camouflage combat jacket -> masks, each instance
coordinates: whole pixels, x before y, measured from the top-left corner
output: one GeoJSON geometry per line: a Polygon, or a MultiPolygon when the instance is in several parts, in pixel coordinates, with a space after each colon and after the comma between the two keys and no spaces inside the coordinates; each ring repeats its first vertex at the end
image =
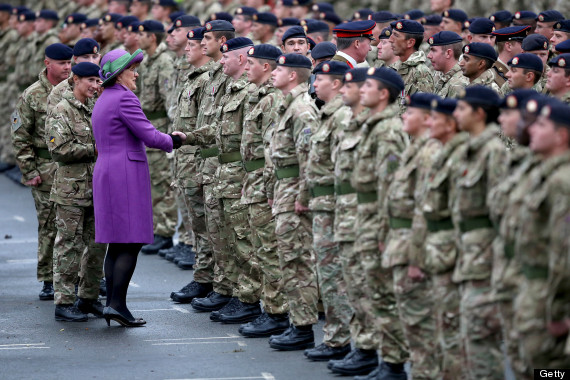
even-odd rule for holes
{"type": "Polygon", "coordinates": [[[434,93],[441,97],[446,97],[457,98],[460,90],[465,88],[469,83],[468,78],[464,76],[458,63],[456,63],[449,72],[445,73],[445,74],[439,71],[436,71],[435,76],[435,82],[434,93]]]}
{"type": "Polygon", "coordinates": [[[46,118],[46,142],[53,160],[58,164],[50,194],[50,200],[58,204],[86,207],[93,205],[93,190],[92,177],[96,158],[94,137],[92,132],[91,117],[92,109],[86,104],[82,103],[74,97],[73,93],[68,93],[61,102],[56,105],[51,115],[46,118]]]}
{"type": "Polygon", "coordinates": [[[560,100],[565,103],[568,104],[570,104],[570,91],[567,92],[562,96],[560,100]]]}
{"type": "Polygon", "coordinates": [[[26,38],[20,37],[18,41],[19,49],[17,55],[16,55],[14,80],[20,92],[22,92],[29,86],[35,82],[37,72],[31,72],[29,65],[34,62],[35,46],[34,42],[37,34],[35,32],[26,38]]]}
{"type": "Polygon", "coordinates": [[[306,172],[306,177],[311,197],[309,204],[310,211],[323,211],[334,212],[335,206],[334,181],[334,158],[337,144],[336,137],[340,131],[346,129],[352,113],[349,107],[343,105],[342,96],[338,94],[323,106],[319,114],[319,119],[317,129],[313,131],[310,141],[310,147],[306,172]]]}
{"type": "Polygon", "coordinates": [[[405,109],[405,103],[406,97],[419,92],[434,92],[434,86],[433,73],[426,64],[427,58],[424,52],[418,50],[411,55],[405,62],[398,61],[395,65],[396,70],[401,76],[405,84],[405,88],[400,97],[400,105],[402,109],[405,109]]]}
{"type": "Polygon", "coordinates": [[[56,28],[49,30],[42,35],[35,35],[33,42],[34,49],[31,56],[32,60],[26,64],[26,68],[29,72],[34,73],[38,73],[44,68],[45,50],[49,45],[60,42],[57,33],[56,28]]]}
{"type": "Polygon", "coordinates": [[[308,92],[309,87],[307,83],[301,83],[294,88],[285,96],[278,109],[278,114],[282,115],[273,132],[271,143],[271,159],[275,167],[275,172],[277,179],[274,190],[274,202],[272,208],[273,215],[294,211],[295,201],[306,207],[308,206],[309,194],[305,174],[308,157],[311,133],[317,128],[318,111],[308,92]]]}
{"type": "Polygon", "coordinates": [[[505,175],[504,163],[507,158],[507,151],[499,136],[499,127],[495,124],[490,124],[479,136],[470,137],[463,160],[458,163],[459,177],[456,182],[456,196],[453,211],[453,221],[459,236],[459,254],[453,276],[455,282],[490,279],[492,267],[492,249],[491,245],[496,233],[490,219],[487,195],[491,189],[504,179],[505,175]]]}
{"type": "Polygon", "coordinates": [[[53,86],[47,79],[46,68],[39,75],[39,80],[26,89],[19,98],[16,108],[11,118],[12,124],[12,140],[16,158],[22,174],[22,183],[26,182],[37,176],[41,177],[42,183],[36,188],[41,191],[50,191],[56,166],[52,161],[45,140],[45,125],[47,101],[47,97],[53,86]]]}
{"type": "Polygon", "coordinates": [[[18,44],[14,42],[17,41],[18,35],[16,30],[12,29],[0,30],[0,51],[4,52],[0,57],[0,82],[5,82],[9,74],[14,71],[15,65],[15,54],[10,54],[10,51],[15,52],[14,47],[18,44]]]}
{"type": "Polygon", "coordinates": [[[176,114],[181,91],[183,90],[190,73],[195,69],[187,60],[185,54],[176,58],[173,63],[173,74],[170,85],[170,90],[167,99],[167,105],[168,115],[171,120],[174,120],[176,114]]]}
{"type": "MultiPolygon", "coordinates": [[[[70,77],[53,87],[47,98],[47,110],[48,116],[51,114],[55,106],[62,100],[63,100],[64,96],[72,93],[72,88],[70,82],[72,81],[73,73],[71,73],[70,77]]],[[[92,111],[97,98],[99,97],[97,92],[94,97],[87,99],[87,107],[92,111]]]]}
{"type": "Polygon", "coordinates": [[[469,83],[469,86],[480,85],[491,88],[492,89],[498,93],[499,95],[503,95],[501,89],[497,84],[494,79],[495,78],[492,69],[488,69],[472,82],[469,83]]]}

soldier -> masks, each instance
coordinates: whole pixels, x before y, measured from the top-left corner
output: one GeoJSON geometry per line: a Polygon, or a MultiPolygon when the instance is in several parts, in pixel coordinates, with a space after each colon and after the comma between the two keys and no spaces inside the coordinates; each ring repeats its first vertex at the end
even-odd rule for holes
{"type": "Polygon", "coordinates": [[[453,185],[457,178],[456,167],[458,160],[462,157],[463,149],[468,138],[467,133],[460,133],[457,122],[453,116],[453,112],[456,108],[457,100],[443,98],[432,101],[431,119],[429,121],[430,137],[439,140],[444,146],[436,158],[429,173],[422,209],[428,231],[422,248],[426,254],[423,260],[425,270],[431,277],[432,281],[433,299],[437,300],[434,305],[434,315],[437,326],[437,335],[442,355],[440,365],[441,376],[443,380],[451,380],[459,378],[462,370],[462,343],[460,337],[459,308],[460,302],[459,287],[452,279],[457,253],[454,228],[451,218],[452,212],[449,205],[453,203],[454,196],[453,185]]]}
{"type": "Polygon", "coordinates": [[[169,19],[169,15],[174,12],[178,11],[178,7],[177,3],[173,0],[153,0],[153,4],[151,9],[152,19],[161,23],[165,26],[168,24],[169,19]]]}
{"type": "Polygon", "coordinates": [[[127,14],[129,10],[130,0],[109,0],[108,7],[108,12],[110,13],[114,13],[119,14],[123,16],[127,14]]]}
{"type": "Polygon", "coordinates": [[[461,55],[463,46],[461,36],[455,32],[443,31],[434,35],[427,40],[430,45],[430,51],[427,57],[431,61],[433,69],[436,73],[434,77],[435,79],[434,93],[443,98],[448,97],[456,98],[459,92],[469,84],[468,78],[464,76],[458,62],[461,55]]]}
{"type": "MultiPolygon", "coordinates": [[[[140,22],[134,21],[127,26],[127,32],[125,36],[124,45],[124,49],[131,54],[135,51],[139,49],[138,36],[138,29],[140,22]]],[[[138,94],[138,91],[134,92],[138,94]]]]}
{"type": "Polygon", "coordinates": [[[452,280],[460,285],[460,329],[464,355],[463,371],[466,378],[473,379],[504,379],[503,360],[500,343],[500,324],[498,318],[498,312],[491,286],[492,258],[492,243],[496,234],[489,216],[489,206],[486,201],[488,192],[504,178],[505,172],[502,164],[506,159],[506,149],[498,134],[498,128],[495,123],[498,113],[499,95],[491,89],[480,85],[467,87],[464,93],[460,95],[454,114],[461,130],[469,133],[470,137],[466,147],[466,152],[457,165],[458,178],[454,185],[455,196],[453,204],[453,221],[458,238],[459,251],[452,280]]]}
{"type": "Polygon", "coordinates": [[[539,84],[544,68],[542,61],[538,56],[530,53],[520,53],[508,62],[509,70],[506,75],[508,81],[503,86],[501,91],[504,95],[516,89],[533,89],[538,92],[543,91],[539,84]]]}
{"type": "Polygon", "coordinates": [[[311,60],[314,67],[318,65],[323,62],[331,60],[337,52],[337,46],[331,42],[325,41],[327,42],[322,42],[316,45],[315,48],[311,49],[311,60]]]}
{"type": "Polygon", "coordinates": [[[554,25],[553,34],[549,40],[553,47],[564,41],[570,39],[570,20],[563,20],[558,22],[554,25]]]}
{"type": "Polygon", "coordinates": [[[115,37],[119,45],[119,49],[125,50],[124,47],[125,41],[128,31],[128,26],[135,22],[139,22],[139,19],[134,16],[122,16],[115,24],[115,37]]]}
{"type": "Polygon", "coordinates": [[[430,0],[430,9],[432,13],[442,13],[447,10],[448,10],[453,6],[454,0],[430,0]]]}
{"type": "Polygon", "coordinates": [[[536,28],[534,29],[534,33],[541,34],[545,36],[549,41],[553,36],[554,30],[554,26],[556,23],[564,20],[564,16],[558,11],[554,9],[546,10],[539,13],[536,19],[536,28]]]}
{"type": "Polygon", "coordinates": [[[298,350],[314,347],[314,335],[312,326],[317,323],[318,313],[317,309],[318,295],[314,253],[311,248],[312,242],[311,222],[308,213],[309,192],[306,180],[306,171],[310,137],[317,125],[317,110],[308,93],[308,81],[312,66],[308,57],[291,53],[279,57],[276,68],[272,73],[272,80],[275,87],[281,90],[285,98],[278,109],[281,118],[276,126],[271,139],[271,158],[275,168],[276,181],[272,203],[272,212],[275,217],[279,257],[283,280],[283,291],[289,305],[291,326],[282,334],[272,336],[269,340],[270,347],[280,350],[298,350]]]}
{"type": "Polygon", "coordinates": [[[328,24],[322,21],[309,19],[302,21],[303,26],[308,37],[312,39],[316,44],[330,40],[330,34],[331,30],[328,24]]]}
{"type": "Polygon", "coordinates": [[[253,16],[258,13],[255,8],[242,6],[236,9],[232,20],[232,24],[236,30],[236,36],[250,37],[253,23],[253,16]]]}
{"type": "MultiPolygon", "coordinates": [[[[163,41],[165,37],[164,28],[160,22],[153,20],[148,20],[141,23],[138,27],[139,31],[138,40],[140,48],[146,53],[147,58],[140,65],[141,78],[140,89],[141,106],[146,116],[158,130],[164,133],[168,133],[170,126],[170,120],[167,113],[169,97],[174,69],[172,60],[163,41]]],[[[173,245],[172,238],[174,234],[178,218],[174,193],[170,185],[172,181],[172,175],[169,165],[170,161],[165,152],[155,149],[147,148],[147,155],[151,177],[153,206],[154,243],[142,247],[141,252],[148,254],[156,254],[160,249],[169,248],[173,245]]]]}
{"type": "MultiPolygon", "coordinates": [[[[195,236],[195,258],[193,280],[179,291],[171,293],[171,300],[182,303],[189,303],[195,298],[206,297],[211,290],[214,279],[214,259],[206,225],[204,203],[204,189],[200,172],[199,145],[194,143],[190,145],[184,145],[176,151],[174,160],[175,172],[175,186],[179,187],[184,194],[183,200],[190,215],[192,229],[195,236]]],[[[197,128],[197,118],[201,102],[201,97],[205,95],[203,90],[210,78],[209,71],[212,66],[212,61],[203,51],[201,44],[205,28],[196,28],[187,33],[186,58],[192,68],[177,101],[176,114],[174,118],[175,128],[188,135],[197,128]]],[[[159,251],[160,256],[164,251],[159,251]]],[[[185,261],[181,261],[183,266],[185,261]]]]}
{"type": "Polygon", "coordinates": [[[235,30],[230,22],[223,20],[215,20],[207,23],[204,32],[204,37],[201,42],[202,48],[213,61],[212,66],[210,67],[208,83],[203,86],[197,115],[196,130],[187,135],[187,144],[197,144],[200,148],[197,165],[200,169],[203,188],[206,225],[209,241],[212,247],[214,263],[214,272],[213,291],[203,298],[196,298],[192,300],[192,307],[199,311],[214,311],[219,310],[230,301],[234,285],[225,273],[224,263],[221,259],[227,249],[227,240],[224,233],[223,212],[219,199],[214,192],[215,176],[219,164],[218,155],[218,149],[215,142],[217,125],[216,114],[221,101],[228,78],[223,72],[222,67],[219,62],[222,57],[221,46],[230,39],[235,38],[235,30]]]}
{"type": "Polygon", "coordinates": [[[442,16],[441,29],[447,31],[451,31],[461,35],[463,30],[463,26],[468,19],[467,13],[460,9],[447,9],[442,12],[442,16]]]}
{"type": "Polygon", "coordinates": [[[100,1],[90,0],[80,0],[80,6],[76,12],[82,13],[86,15],[88,19],[93,18],[100,18],[104,13],[106,9],[102,9],[102,5],[100,1]]]}
{"type": "Polygon", "coordinates": [[[44,62],[46,67],[39,75],[39,80],[25,90],[19,99],[16,109],[12,115],[12,140],[18,165],[22,173],[22,181],[24,185],[31,187],[38,218],[38,260],[37,275],[38,281],[44,281],[44,286],[39,296],[41,300],[53,300],[53,262],[52,255],[56,232],[54,203],[49,200],[51,187],[56,167],[47,148],[45,140],[45,125],[47,97],[53,86],[68,78],[71,66],[72,49],[62,44],[54,44],[46,48],[44,62]]]}
{"type": "Polygon", "coordinates": [[[312,132],[306,176],[310,194],[309,206],[313,219],[313,248],[315,252],[319,289],[325,311],[325,335],[322,344],[304,352],[307,358],[314,361],[325,361],[342,358],[350,352],[350,339],[349,322],[353,313],[349,303],[346,291],[346,285],[342,276],[340,249],[338,242],[334,242],[334,210],[335,206],[334,187],[334,153],[338,144],[338,134],[347,127],[351,116],[350,108],[343,106],[340,92],[344,75],[350,68],[346,63],[334,61],[326,61],[316,67],[314,71],[316,75],[314,85],[318,98],[325,102],[319,113],[320,122],[317,129],[312,132]]]}
{"type": "Polygon", "coordinates": [[[382,31],[382,32],[379,38],[379,42],[377,46],[377,62],[375,67],[380,67],[387,66],[385,67],[395,68],[400,58],[394,54],[394,50],[392,45],[390,42],[390,38],[392,34],[392,30],[389,26],[382,31]]]}
{"type": "Polygon", "coordinates": [[[497,50],[499,54],[493,66],[495,81],[500,88],[507,80],[506,75],[508,68],[507,63],[516,55],[522,53],[522,42],[526,36],[528,36],[531,31],[531,27],[527,26],[514,26],[496,30],[492,33],[496,38],[497,50]]]}
{"type": "MultiPolygon", "coordinates": [[[[432,14],[434,15],[429,15],[425,17],[420,21],[424,28],[424,38],[419,50],[423,51],[426,56],[429,54],[430,46],[428,42],[430,37],[442,31],[441,26],[442,17],[438,14],[432,14]]],[[[427,60],[426,64],[431,68],[431,61],[427,60]]]]}
{"type": "Polygon", "coordinates": [[[261,12],[252,16],[253,18],[253,22],[251,30],[252,39],[258,41],[263,44],[271,44],[277,46],[276,40],[274,38],[276,29],[278,25],[278,21],[276,17],[272,13],[266,12],[261,12]]]}
{"type": "Polygon", "coordinates": [[[30,62],[33,62],[33,58],[36,52],[34,42],[36,35],[34,32],[34,23],[36,19],[35,13],[28,11],[29,12],[24,12],[18,16],[17,32],[20,37],[18,43],[20,47],[19,52],[16,57],[15,66],[15,72],[14,79],[20,93],[30,86],[35,81],[36,73],[31,71],[28,66],[30,62]]]}
{"type": "Polygon", "coordinates": [[[329,34],[327,40],[327,41],[331,39],[332,37],[332,29],[333,29],[339,24],[343,23],[343,20],[335,13],[327,12],[326,12],[318,14],[318,19],[326,23],[329,27],[329,34]]]}
{"type": "Polygon", "coordinates": [[[480,85],[486,86],[492,89],[497,93],[501,93],[500,88],[496,82],[492,67],[493,63],[497,60],[497,54],[492,46],[482,43],[470,43],[472,44],[465,45],[462,50],[463,54],[463,58],[459,63],[463,75],[469,79],[469,86],[480,85]]]}
{"type": "Polygon", "coordinates": [[[411,143],[402,154],[400,167],[395,173],[387,192],[381,218],[386,219],[389,227],[382,256],[382,267],[393,272],[394,292],[404,334],[409,346],[413,378],[436,379],[440,371],[439,361],[440,355],[436,339],[436,322],[433,309],[434,301],[430,276],[425,272],[423,244],[427,229],[420,207],[423,202],[428,171],[441,147],[440,141],[429,138],[428,121],[430,117],[432,99],[437,101],[437,95],[428,93],[416,93],[409,98],[406,111],[403,115],[403,130],[411,137],[411,143]]]}
{"type": "MultiPolygon", "coordinates": [[[[285,32],[294,26],[299,26],[300,24],[300,20],[296,18],[284,18],[282,19],[278,18],[277,26],[278,24],[278,26],[275,32],[275,38],[276,44],[279,48],[281,46],[280,43],[285,32]]],[[[275,10],[274,8],[274,13],[276,13],[275,10]]]]}
{"type": "Polygon", "coordinates": [[[338,51],[331,61],[338,61],[346,63],[350,68],[354,68],[361,64],[366,62],[366,58],[371,49],[371,42],[373,39],[372,31],[376,25],[375,21],[369,20],[363,21],[355,21],[342,24],[332,30],[336,35],[336,43],[338,51]]]}
{"type": "Polygon", "coordinates": [[[380,43],[386,28],[389,28],[391,22],[397,20],[391,12],[386,11],[374,12],[370,17],[370,20],[372,20],[377,24],[372,31],[373,38],[374,38],[371,42],[371,50],[368,54],[367,59],[369,66],[374,67],[380,67],[384,65],[382,62],[377,62],[380,60],[378,51],[380,43]]]}
{"type": "Polygon", "coordinates": [[[120,42],[116,40],[115,35],[115,23],[118,22],[122,15],[114,13],[108,13],[99,19],[99,23],[96,34],[94,38],[96,40],[100,43],[101,47],[101,55],[103,56],[109,51],[119,48],[120,42]]]}
{"type": "Polygon", "coordinates": [[[99,18],[94,18],[96,19],[88,19],[80,25],[80,38],[94,38],[96,31],[98,26],[99,18]]]}
{"type": "Polygon", "coordinates": [[[547,75],[547,81],[546,88],[550,93],[553,96],[568,104],[570,103],[570,54],[567,53],[561,54],[549,61],[550,70],[547,75]]]}
{"type": "Polygon", "coordinates": [[[545,37],[539,34],[533,34],[528,36],[523,40],[521,44],[523,52],[528,53],[534,54],[540,58],[543,64],[544,69],[540,79],[538,83],[542,89],[542,93],[546,92],[547,75],[550,70],[548,63],[550,48],[548,41],[545,37]]]}
{"type": "Polygon", "coordinates": [[[529,174],[530,179],[526,190],[527,194],[520,210],[521,219],[525,221],[520,227],[515,238],[515,251],[522,267],[522,279],[519,283],[518,294],[514,301],[514,326],[519,334],[519,351],[526,367],[516,375],[521,379],[533,379],[533,368],[566,368],[570,363],[568,356],[564,351],[568,333],[566,304],[565,300],[568,252],[568,217],[570,213],[568,188],[570,128],[568,117],[570,107],[556,100],[551,100],[543,107],[537,119],[529,128],[531,150],[541,157],[541,164],[529,174]]]}
{"type": "Polygon", "coordinates": [[[292,53],[301,55],[306,56],[309,50],[309,45],[307,37],[304,30],[301,26],[294,26],[285,31],[282,38],[281,50],[286,54],[292,53]]]}
{"type": "Polygon", "coordinates": [[[91,313],[98,317],[102,316],[103,306],[98,300],[101,273],[107,245],[95,243],[95,228],[92,189],[92,174],[97,153],[91,127],[91,116],[92,108],[86,100],[95,96],[99,87],[99,66],[88,61],[73,66],[72,91],[65,94],[63,100],[56,105],[51,115],[46,120],[46,142],[53,160],[57,165],[49,200],[55,203],[57,233],[53,251],[54,263],[55,317],[56,321],[67,321],[82,322],[87,321],[87,314],[91,313]],[[79,282],[77,301],[75,305],[75,286],[79,282]]]}
{"type": "Polygon", "coordinates": [[[513,14],[507,10],[499,10],[501,11],[494,12],[489,18],[495,25],[496,30],[497,29],[502,29],[510,26],[513,19],[513,14]]]}
{"type": "Polygon", "coordinates": [[[87,17],[83,14],[77,13],[72,13],[65,18],[65,22],[61,30],[58,35],[60,39],[60,42],[65,44],[71,47],[73,47],[77,41],[81,38],[81,25],[87,21],[87,17]]]}
{"type": "Polygon", "coordinates": [[[481,17],[483,18],[477,18],[473,21],[469,23],[467,38],[468,43],[477,42],[486,43],[490,45],[490,46],[494,46],[496,37],[491,33],[495,31],[495,26],[493,22],[489,19],[481,17]]]}
{"type": "Polygon", "coordinates": [[[304,19],[309,18],[309,15],[311,7],[311,0],[297,0],[295,1],[285,1],[283,2],[286,7],[290,7],[290,16],[300,19],[304,19]]]}
{"type": "Polygon", "coordinates": [[[269,201],[274,199],[273,192],[276,179],[273,172],[274,167],[270,159],[270,140],[278,117],[276,113],[281,97],[271,82],[271,72],[276,68],[276,59],[282,54],[279,49],[271,45],[263,44],[255,46],[248,51],[248,61],[245,69],[249,81],[258,87],[249,96],[249,106],[244,119],[242,141],[240,149],[244,167],[247,173],[243,185],[241,202],[249,207],[249,223],[252,230],[251,239],[262,274],[261,298],[263,302],[264,313],[253,322],[240,326],[239,334],[249,337],[266,337],[283,332],[290,326],[287,314],[288,306],[283,289],[282,277],[277,249],[277,239],[275,233],[275,218],[272,213],[269,201]]]}
{"type": "Polygon", "coordinates": [[[35,46],[35,55],[33,58],[33,62],[28,62],[27,69],[34,73],[42,71],[43,66],[43,60],[44,58],[43,53],[46,47],[59,41],[55,27],[59,19],[57,12],[50,10],[43,10],[38,13],[34,26],[35,25],[36,38],[34,42],[35,46]]]}
{"type": "Polygon", "coordinates": [[[129,8],[131,14],[136,17],[140,20],[144,21],[148,19],[150,15],[151,3],[153,2],[150,0],[133,0],[129,8]]]}

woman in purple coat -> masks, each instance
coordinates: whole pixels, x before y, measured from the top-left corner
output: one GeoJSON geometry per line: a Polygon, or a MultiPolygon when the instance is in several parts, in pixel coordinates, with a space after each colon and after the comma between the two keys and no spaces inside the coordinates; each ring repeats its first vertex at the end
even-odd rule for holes
{"type": "Polygon", "coordinates": [[[174,148],[178,148],[186,137],[183,133],[174,132],[170,135],[159,132],[148,120],[142,110],[139,100],[133,92],[136,88],[137,68],[144,56],[140,49],[131,54],[123,50],[113,50],[106,54],[101,61],[100,77],[103,81],[103,91],[96,103],[92,115],[92,124],[98,155],[93,175],[93,190],[95,217],[95,240],[99,243],[109,243],[104,266],[107,285],[107,298],[104,316],[109,326],[112,319],[127,327],[142,326],[147,322],[139,318],[134,318],[126,306],[127,289],[135,268],[138,254],[142,245],[154,242],[153,230],[151,186],[145,146],[156,148],[169,152],[174,148]]]}

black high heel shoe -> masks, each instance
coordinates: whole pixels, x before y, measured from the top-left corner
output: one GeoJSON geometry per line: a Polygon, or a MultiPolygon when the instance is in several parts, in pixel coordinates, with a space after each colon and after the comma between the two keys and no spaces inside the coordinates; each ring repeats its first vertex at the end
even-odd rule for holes
{"type": "Polygon", "coordinates": [[[125,327],[141,327],[146,324],[145,320],[141,318],[128,319],[123,315],[110,307],[105,307],[103,311],[103,316],[106,321],[107,325],[110,326],[110,321],[113,320],[118,323],[125,327]]]}

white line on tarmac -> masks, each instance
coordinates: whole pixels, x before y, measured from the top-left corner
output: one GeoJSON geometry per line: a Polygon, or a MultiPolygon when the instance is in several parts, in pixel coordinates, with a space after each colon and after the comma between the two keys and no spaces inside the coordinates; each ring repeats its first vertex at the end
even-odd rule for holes
{"type": "Polygon", "coordinates": [[[6,347],[23,346],[42,346],[46,344],[44,343],[29,343],[25,344],[0,344],[0,347],[6,347]]]}
{"type": "Polygon", "coordinates": [[[262,379],[269,380],[269,379],[273,380],[275,379],[271,374],[267,374],[271,376],[272,377],[267,377],[263,376],[259,377],[233,377],[213,378],[194,378],[174,379],[165,379],[168,380],[245,380],[262,379]]]}
{"type": "Polygon", "coordinates": [[[238,341],[237,344],[241,347],[246,347],[247,345],[246,343],[242,341],[238,341]]]}
{"type": "Polygon", "coordinates": [[[15,264],[28,264],[37,263],[37,259],[13,259],[11,260],[6,260],[6,263],[15,264]]]}
{"type": "Polygon", "coordinates": [[[188,310],[183,308],[179,306],[172,306],[172,309],[186,314],[190,312],[188,310]]]}
{"type": "Polygon", "coordinates": [[[265,373],[265,372],[261,374],[265,380],[275,380],[275,377],[270,373],[265,373]]]}
{"type": "Polygon", "coordinates": [[[141,287],[137,284],[131,281],[129,282],[129,286],[136,287],[134,288],[138,288],[141,287]]]}
{"type": "Polygon", "coordinates": [[[150,345],[156,346],[160,346],[179,345],[188,345],[209,344],[219,344],[234,343],[238,343],[239,346],[239,342],[231,341],[203,341],[199,342],[180,342],[160,343],[154,343],[150,345]]]}
{"type": "Polygon", "coordinates": [[[17,350],[36,349],[48,349],[51,347],[47,347],[46,348],[45,343],[31,343],[27,344],[8,344],[0,345],[0,350],[17,350]]]}
{"type": "Polygon", "coordinates": [[[30,347],[0,347],[0,350],[19,350],[36,349],[50,349],[50,347],[41,347],[34,346],[30,347]]]}
{"type": "Polygon", "coordinates": [[[16,239],[18,240],[10,239],[0,240],[0,245],[7,244],[5,245],[11,244],[9,245],[16,244],[33,244],[31,243],[37,244],[38,241],[37,238],[33,238],[35,239],[16,239]]]}
{"type": "Polygon", "coordinates": [[[25,222],[25,218],[21,216],[17,215],[15,215],[14,214],[13,219],[19,222],[25,222]]]}
{"type": "Polygon", "coordinates": [[[174,341],[195,340],[206,340],[227,339],[234,339],[238,337],[236,336],[231,336],[229,337],[211,337],[191,338],[182,338],[164,339],[160,339],[146,340],[144,341],[151,342],[163,342],[174,341]]]}

